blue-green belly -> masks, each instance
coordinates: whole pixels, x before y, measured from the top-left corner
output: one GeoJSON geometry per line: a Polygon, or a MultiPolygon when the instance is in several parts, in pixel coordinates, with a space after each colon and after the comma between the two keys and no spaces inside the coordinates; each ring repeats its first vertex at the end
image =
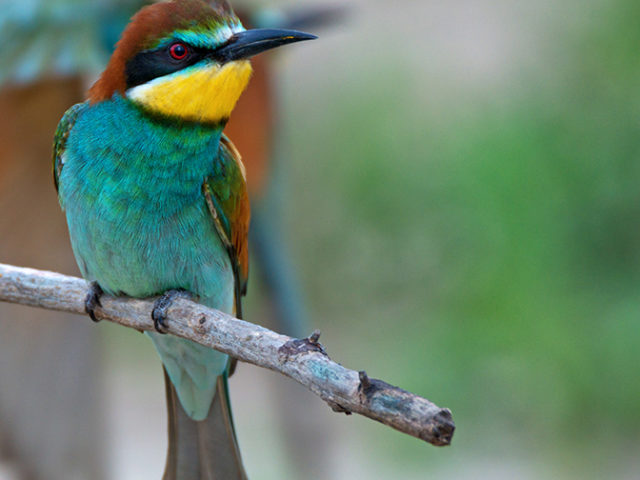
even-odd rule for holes
{"type": "MultiPolygon", "coordinates": [[[[60,180],[60,200],[66,212],[73,251],[85,279],[97,282],[106,293],[142,297],[157,295],[167,290],[181,288],[194,293],[203,304],[232,313],[234,301],[234,280],[229,258],[216,232],[201,191],[202,181],[211,173],[214,158],[218,150],[220,131],[198,127],[175,127],[152,122],[124,99],[117,98],[86,110],[77,120],[68,140],[60,180]]],[[[187,413],[194,419],[205,418],[215,390],[216,377],[224,372],[228,358],[223,354],[170,335],[150,334],[187,413]]]]}

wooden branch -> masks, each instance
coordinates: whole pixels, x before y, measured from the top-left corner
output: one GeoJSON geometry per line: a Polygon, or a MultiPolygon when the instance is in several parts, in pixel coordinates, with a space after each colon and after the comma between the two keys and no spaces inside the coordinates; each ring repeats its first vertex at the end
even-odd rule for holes
{"type": "MultiPolygon", "coordinates": [[[[364,371],[357,372],[345,368],[331,360],[318,340],[319,331],[304,339],[294,339],[203,306],[185,298],[177,298],[168,311],[167,320],[168,332],[228,354],[240,360],[284,374],[305,386],[329,404],[334,411],[346,413],[358,413],[437,446],[449,445],[455,428],[450,411],[423,398],[379,380],[369,378],[364,371]]],[[[89,286],[84,280],[55,273],[0,264],[0,300],[55,310],[84,314],[84,302],[89,286]]],[[[138,299],[103,295],[101,299],[102,306],[96,309],[96,318],[107,320],[142,331],[154,329],[151,313],[154,299],[138,299]]]]}

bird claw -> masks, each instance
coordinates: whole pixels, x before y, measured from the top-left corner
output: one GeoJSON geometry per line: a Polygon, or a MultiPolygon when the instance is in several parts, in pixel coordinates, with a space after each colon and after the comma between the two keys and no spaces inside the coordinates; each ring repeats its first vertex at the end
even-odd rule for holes
{"type": "Polygon", "coordinates": [[[90,285],[89,291],[85,299],[84,306],[85,304],[85,311],[95,323],[100,320],[95,316],[95,309],[98,307],[102,307],[100,300],[100,297],[103,293],[103,291],[97,282],[93,281],[90,285]]]}
{"type": "Polygon", "coordinates": [[[168,310],[171,306],[174,300],[179,297],[192,298],[192,295],[187,291],[180,289],[173,289],[167,291],[155,301],[151,316],[153,320],[155,329],[158,333],[165,334],[167,333],[167,322],[166,324],[168,310]]]}

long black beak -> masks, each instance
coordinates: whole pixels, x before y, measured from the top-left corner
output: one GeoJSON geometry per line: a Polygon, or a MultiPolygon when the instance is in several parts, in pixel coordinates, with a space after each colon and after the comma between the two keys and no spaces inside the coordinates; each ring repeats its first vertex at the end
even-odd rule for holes
{"type": "Polygon", "coordinates": [[[248,58],[267,50],[287,44],[307,40],[317,39],[315,35],[305,33],[293,30],[277,29],[253,29],[242,32],[233,35],[226,45],[222,46],[214,52],[214,57],[220,61],[225,62],[248,58]]]}

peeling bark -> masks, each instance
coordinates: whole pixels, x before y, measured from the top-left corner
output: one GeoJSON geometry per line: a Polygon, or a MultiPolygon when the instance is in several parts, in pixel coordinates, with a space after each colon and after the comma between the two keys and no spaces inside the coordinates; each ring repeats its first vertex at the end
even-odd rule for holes
{"type": "MultiPolygon", "coordinates": [[[[369,378],[365,372],[350,370],[331,360],[319,340],[320,333],[316,331],[306,339],[295,339],[203,306],[185,298],[177,298],[167,310],[167,332],[228,354],[242,361],[275,371],[294,379],[322,398],[335,411],[349,414],[358,413],[437,446],[450,445],[455,426],[449,409],[439,407],[428,400],[380,380],[369,378]]],[[[85,280],[54,273],[0,264],[0,300],[54,310],[85,314],[85,300],[90,287],[85,280]]],[[[105,296],[100,299],[102,305],[95,310],[98,320],[108,320],[141,331],[154,329],[151,313],[154,300],[105,296]]]]}

